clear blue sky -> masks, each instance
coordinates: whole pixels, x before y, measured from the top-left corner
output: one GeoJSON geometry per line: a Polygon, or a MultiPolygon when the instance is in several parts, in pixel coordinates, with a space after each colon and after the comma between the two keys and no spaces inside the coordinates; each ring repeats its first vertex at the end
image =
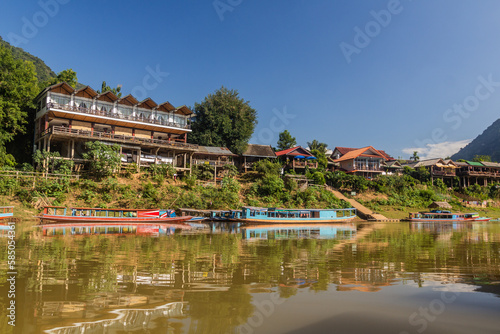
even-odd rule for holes
{"type": "Polygon", "coordinates": [[[500,67],[500,2],[496,0],[460,1],[403,0],[399,1],[306,0],[134,1],[78,1],[74,0],[20,1],[2,1],[0,16],[0,35],[9,42],[14,35],[24,39],[17,45],[44,60],[56,73],[69,67],[77,72],[79,81],[98,89],[103,79],[111,86],[122,85],[125,94],[147,88],[147,95],[159,103],[167,100],[177,106],[185,104],[191,106],[222,86],[234,89],[258,111],[258,124],[252,142],[275,145],[279,131],[286,127],[297,139],[298,144],[305,146],[313,139],[327,143],[330,148],[337,146],[360,147],[371,145],[395,156],[409,157],[412,148],[419,147],[421,157],[450,154],[478,135],[499,116],[500,102],[500,67]],[[160,76],[160,82],[151,81],[143,82],[148,73],[147,67],[169,74],[160,76]],[[466,108],[452,110],[454,106],[466,103],[466,108]],[[38,31],[27,29],[32,23],[38,31]]]}

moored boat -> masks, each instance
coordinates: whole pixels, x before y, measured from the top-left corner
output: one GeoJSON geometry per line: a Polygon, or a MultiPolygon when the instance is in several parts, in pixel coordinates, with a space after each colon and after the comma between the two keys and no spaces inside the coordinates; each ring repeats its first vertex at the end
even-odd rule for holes
{"type": "Polygon", "coordinates": [[[324,223],[347,222],[353,220],[356,216],[356,208],[338,209],[292,209],[270,208],[247,207],[243,207],[240,213],[234,216],[233,220],[249,223],[258,224],[269,224],[267,223],[284,224],[311,223],[324,223]]]}
{"type": "Polygon", "coordinates": [[[0,207],[0,221],[4,219],[5,219],[13,217],[13,211],[14,207],[12,206],[2,206],[4,207],[0,207]]]}
{"type": "Polygon", "coordinates": [[[41,223],[65,223],[80,222],[103,223],[178,223],[190,220],[193,216],[176,216],[175,211],[173,210],[145,209],[116,209],[94,208],[69,208],[57,206],[46,206],[40,215],[34,217],[40,219],[41,223]]]}
{"type": "Polygon", "coordinates": [[[413,221],[473,221],[490,221],[491,218],[485,217],[480,217],[478,213],[467,213],[453,212],[445,210],[430,210],[432,211],[411,213],[410,212],[408,220],[413,221]]]}

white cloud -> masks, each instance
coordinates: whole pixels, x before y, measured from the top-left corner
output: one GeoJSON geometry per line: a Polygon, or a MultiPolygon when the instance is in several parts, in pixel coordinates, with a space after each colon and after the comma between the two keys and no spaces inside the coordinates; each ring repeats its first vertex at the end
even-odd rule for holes
{"type": "Polygon", "coordinates": [[[414,151],[417,151],[421,161],[422,160],[437,158],[445,158],[454,154],[464,147],[472,141],[470,138],[465,140],[457,141],[453,142],[449,141],[435,144],[427,144],[426,147],[422,147],[404,148],[402,152],[412,157],[414,151]]]}

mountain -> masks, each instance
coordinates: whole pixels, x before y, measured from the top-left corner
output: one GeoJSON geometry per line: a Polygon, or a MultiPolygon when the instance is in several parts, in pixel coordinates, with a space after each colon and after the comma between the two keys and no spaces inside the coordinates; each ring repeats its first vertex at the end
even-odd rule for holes
{"type": "Polygon", "coordinates": [[[471,160],[477,155],[486,155],[490,156],[492,161],[500,162],[500,118],[491,125],[480,135],[471,142],[457,153],[450,157],[454,160],[460,159],[471,160]]]}
{"type": "Polygon", "coordinates": [[[0,35],[0,45],[4,46],[12,50],[13,58],[26,60],[31,62],[35,65],[37,76],[39,82],[44,82],[51,78],[56,77],[56,73],[49,67],[39,58],[25,51],[21,48],[13,46],[8,42],[3,40],[0,35]]]}

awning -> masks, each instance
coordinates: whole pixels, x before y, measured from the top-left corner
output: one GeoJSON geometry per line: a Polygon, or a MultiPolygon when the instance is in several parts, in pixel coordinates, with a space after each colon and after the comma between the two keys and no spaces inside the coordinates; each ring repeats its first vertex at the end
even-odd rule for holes
{"type": "Polygon", "coordinates": [[[293,158],[298,159],[303,159],[306,157],[302,155],[298,155],[293,158]]]}

